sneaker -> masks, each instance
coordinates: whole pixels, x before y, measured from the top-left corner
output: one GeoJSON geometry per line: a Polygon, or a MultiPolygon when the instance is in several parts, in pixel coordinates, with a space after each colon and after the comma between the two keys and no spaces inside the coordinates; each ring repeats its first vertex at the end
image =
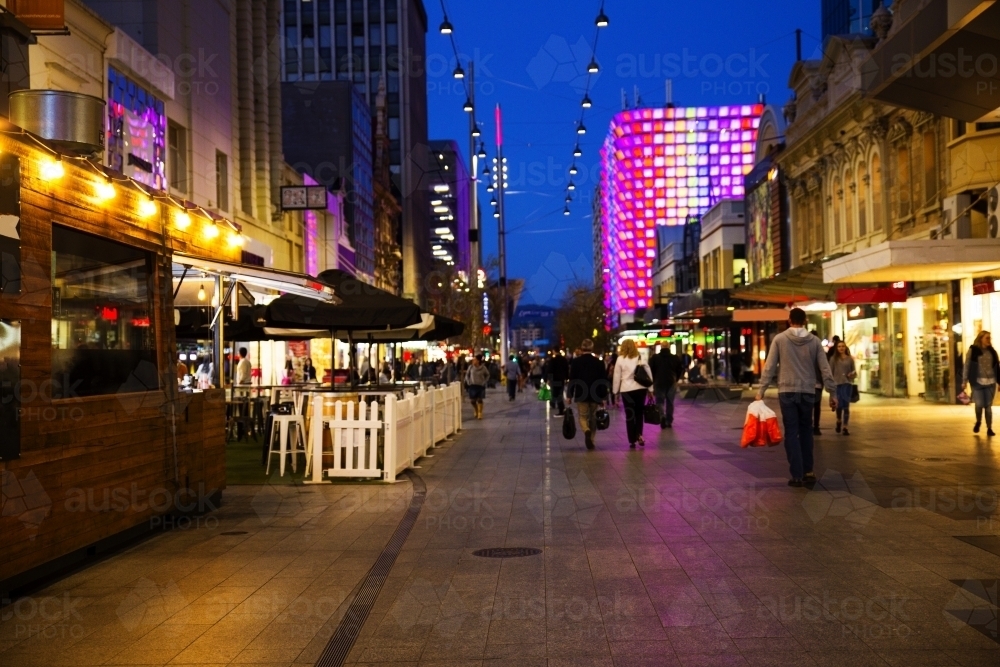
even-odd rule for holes
{"type": "Polygon", "coordinates": [[[839,433],[840,433],[842,429],[842,425],[841,421],[837,421],[836,424],[836,432],[839,433]]]}
{"type": "Polygon", "coordinates": [[[978,434],[980,432],[981,424],[981,423],[977,421],[974,426],[973,431],[973,432],[978,434]]]}
{"type": "Polygon", "coordinates": [[[787,486],[799,488],[804,486],[803,480],[799,479],[790,479],[787,486]]]}
{"type": "Polygon", "coordinates": [[[991,437],[996,435],[994,431],[990,428],[988,428],[987,433],[988,436],[991,437]]]}
{"type": "Polygon", "coordinates": [[[592,450],[595,448],[592,435],[589,431],[585,433],[585,444],[587,449],[592,450]]]}
{"type": "Polygon", "coordinates": [[[849,436],[850,434],[848,428],[844,427],[842,431],[842,435],[845,436],[849,436]]]}

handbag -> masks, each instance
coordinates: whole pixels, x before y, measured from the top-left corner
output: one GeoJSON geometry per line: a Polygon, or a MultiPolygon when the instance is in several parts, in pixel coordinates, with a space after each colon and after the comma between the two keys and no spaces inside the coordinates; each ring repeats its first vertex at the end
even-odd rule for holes
{"type": "Polygon", "coordinates": [[[653,384],[653,380],[646,369],[645,365],[639,363],[636,368],[633,374],[633,378],[636,383],[645,388],[649,388],[653,384]]]}
{"type": "Polygon", "coordinates": [[[605,408],[599,408],[595,414],[595,419],[597,430],[607,430],[610,425],[610,414],[605,408]]]}
{"type": "Polygon", "coordinates": [[[856,403],[860,401],[860,395],[859,390],[857,385],[852,385],[851,395],[850,402],[852,403],[856,403]]]}
{"type": "Polygon", "coordinates": [[[658,425],[661,423],[662,417],[661,411],[655,402],[647,401],[647,402],[644,408],[644,422],[647,424],[654,424],[658,425]]]}
{"type": "Polygon", "coordinates": [[[577,428],[572,408],[567,408],[564,415],[562,430],[563,437],[568,440],[574,439],[576,434],[577,428]]]}
{"type": "Polygon", "coordinates": [[[538,400],[543,401],[547,401],[551,400],[552,396],[551,390],[547,383],[542,383],[538,393],[538,400]]]}

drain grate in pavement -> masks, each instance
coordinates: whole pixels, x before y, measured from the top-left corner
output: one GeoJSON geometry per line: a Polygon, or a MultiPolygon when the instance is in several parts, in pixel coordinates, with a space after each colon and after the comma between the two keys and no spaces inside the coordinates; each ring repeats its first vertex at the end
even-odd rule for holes
{"type": "Polygon", "coordinates": [[[534,548],[510,547],[508,548],[490,548],[478,550],[473,552],[474,556],[489,558],[508,558],[532,556],[541,554],[542,550],[534,548]]]}
{"type": "Polygon", "coordinates": [[[951,458],[939,457],[919,457],[917,458],[912,458],[911,461],[918,462],[944,462],[955,461],[951,458]]]}
{"type": "Polygon", "coordinates": [[[232,536],[245,535],[249,533],[246,531],[230,531],[226,532],[220,533],[220,535],[227,536],[232,536]]]}

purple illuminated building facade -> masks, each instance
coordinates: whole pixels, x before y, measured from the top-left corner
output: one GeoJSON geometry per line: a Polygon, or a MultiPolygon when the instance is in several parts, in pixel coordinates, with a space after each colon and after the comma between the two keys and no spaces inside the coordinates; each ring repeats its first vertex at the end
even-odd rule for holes
{"type": "Polygon", "coordinates": [[[697,219],[719,200],[744,196],[743,178],[753,166],[757,129],[763,108],[760,104],[732,106],[645,108],[624,111],[614,116],[602,150],[600,219],[593,224],[601,226],[601,256],[607,307],[611,316],[648,308],[651,304],[653,288],[652,279],[657,253],[655,227],[660,226],[680,226],[697,219]]]}

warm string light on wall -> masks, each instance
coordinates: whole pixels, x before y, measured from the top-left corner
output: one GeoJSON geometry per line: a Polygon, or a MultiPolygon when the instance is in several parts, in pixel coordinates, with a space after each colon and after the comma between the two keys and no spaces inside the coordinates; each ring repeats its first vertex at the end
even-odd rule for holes
{"type": "Polygon", "coordinates": [[[604,0],[601,0],[598,14],[595,20],[595,32],[591,47],[591,57],[587,69],[587,73],[579,120],[575,123],[575,131],[577,138],[573,152],[573,160],[569,169],[570,177],[566,189],[565,206],[563,210],[564,217],[571,214],[570,205],[573,200],[573,192],[576,188],[573,177],[577,175],[579,171],[576,165],[576,158],[580,158],[583,154],[580,144],[580,138],[586,134],[585,118],[587,111],[594,105],[589,95],[593,77],[600,72],[600,66],[596,57],[598,43],[601,30],[609,26],[610,22],[609,18],[605,12],[604,0]]]}
{"type": "Polygon", "coordinates": [[[152,190],[147,186],[125,175],[114,173],[95,163],[88,157],[61,154],[28,132],[4,130],[0,133],[31,141],[50,156],[43,159],[39,167],[39,177],[48,182],[54,182],[66,176],[65,160],[72,160],[83,165],[97,176],[94,186],[94,194],[97,201],[106,203],[116,198],[117,192],[116,183],[135,189],[141,197],[136,209],[139,217],[146,218],[154,216],[159,210],[158,199],[174,210],[174,227],[181,231],[187,230],[192,224],[191,212],[206,220],[203,232],[206,238],[213,240],[221,235],[220,222],[228,229],[228,243],[234,247],[242,247],[244,240],[241,225],[217,215],[201,206],[178,199],[172,195],[152,190]]]}

